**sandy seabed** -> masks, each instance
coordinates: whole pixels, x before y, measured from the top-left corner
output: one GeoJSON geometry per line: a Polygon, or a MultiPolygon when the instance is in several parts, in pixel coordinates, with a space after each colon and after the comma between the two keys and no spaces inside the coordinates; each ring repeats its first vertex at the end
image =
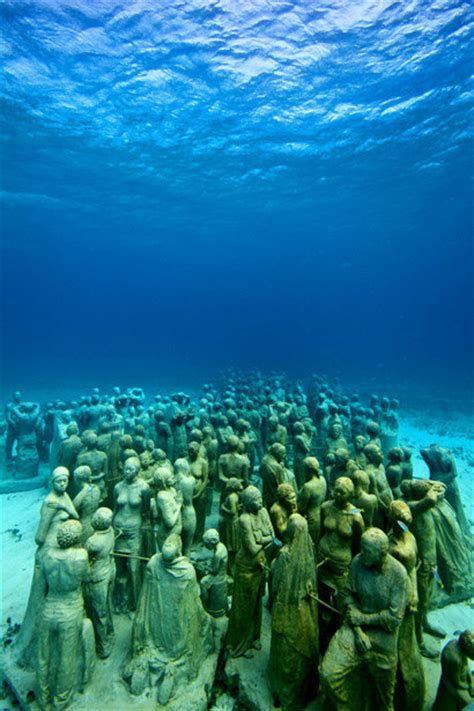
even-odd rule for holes
{"type": "MultiPolygon", "coordinates": [[[[9,625],[21,622],[26,607],[32,575],[35,550],[34,536],[38,524],[40,507],[45,494],[44,488],[15,494],[4,494],[0,496],[0,546],[2,566],[2,598],[0,626],[2,636],[9,625]]],[[[420,448],[436,443],[451,450],[455,456],[458,469],[458,482],[469,522],[474,532],[474,432],[471,419],[465,415],[449,416],[449,420],[440,415],[435,417],[424,411],[414,410],[403,414],[400,429],[400,443],[413,449],[414,476],[428,478],[428,470],[419,453],[420,448]]],[[[463,629],[474,627],[474,614],[471,602],[448,605],[441,610],[430,612],[430,619],[446,630],[448,636],[439,646],[445,643],[463,629]]],[[[424,659],[428,691],[426,711],[430,708],[435,696],[440,670],[440,663],[424,659]]],[[[15,708],[8,698],[0,702],[0,709],[4,711],[15,708]]],[[[229,697],[229,706],[223,698],[215,709],[233,708],[233,704],[229,697]]],[[[430,638],[430,644],[439,644],[434,638],[430,638]]]]}

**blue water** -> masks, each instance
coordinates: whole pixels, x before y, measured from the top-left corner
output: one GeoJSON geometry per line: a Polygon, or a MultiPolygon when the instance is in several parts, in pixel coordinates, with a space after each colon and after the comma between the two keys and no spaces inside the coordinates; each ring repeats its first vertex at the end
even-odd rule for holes
{"type": "Polygon", "coordinates": [[[340,0],[282,2],[258,0],[7,0],[2,7],[2,194],[2,383],[5,390],[22,385],[26,395],[39,388],[197,381],[229,365],[280,368],[298,375],[321,370],[355,380],[467,394],[472,382],[472,142],[470,136],[472,48],[472,13],[467,2],[440,1],[340,0]]]}

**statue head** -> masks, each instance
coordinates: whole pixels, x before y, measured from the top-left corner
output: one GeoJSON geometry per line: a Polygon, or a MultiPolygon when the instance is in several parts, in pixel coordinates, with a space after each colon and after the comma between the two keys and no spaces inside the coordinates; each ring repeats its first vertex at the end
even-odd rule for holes
{"type": "Polygon", "coordinates": [[[81,465],[74,470],[73,474],[74,480],[77,484],[81,484],[85,482],[90,482],[92,477],[92,471],[89,465],[81,465]]]}
{"type": "Polygon", "coordinates": [[[339,421],[336,421],[330,426],[329,431],[329,436],[333,439],[337,439],[342,436],[342,427],[339,421]]]}
{"type": "Polygon", "coordinates": [[[382,450],[375,444],[367,444],[364,448],[364,453],[366,456],[369,463],[379,466],[383,461],[384,458],[382,450]]]}
{"type": "Polygon", "coordinates": [[[466,630],[461,633],[459,640],[459,646],[463,654],[471,660],[474,660],[474,630],[466,630]]]}
{"type": "Polygon", "coordinates": [[[21,402],[21,398],[22,396],[20,391],[15,391],[13,394],[12,399],[15,404],[19,404],[21,402]]]}
{"type": "Polygon", "coordinates": [[[335,456],[335,461],[336,465],[342,467],[346,465],[349,461],[350,457],[350,451],[345,448],[337,448],[334,454],[335,456]]]}
{"type": "Polygon", "coordinates": [[[412,524],[413,518],[411,511],[408,505],[405,501],[399,500],[395,500],[390,503],[388,512],[388,516],[391,523],[394,524],[399,521],[408,527],[412,524]]]}
{"type": "Polygon", "coordinates": [[[191,441],[188,445],[188,452],[189,458],[193,461],[194,461],[198,458],[200,451],[200,446],[199,442],[195,441],[191,441]]]}
{"type": "Polygon", "coordinates": [[[163,450],[159,448],[155,448],[154,450],[153,448],[153,457],[155,461],[160,462],[164,462],[167,458],[166,452],[163,450]]]}
{"type": "Polygon", "coordinates": [[[124,464],[123,471],[124,479],[130,483],[137,477],[140,470],[140,462],[139,457],[133,456],[127,458],[124,464]]]}
{"type": "Polygon", "coordinates": [[[296,421],[293,425],[293,432],[295,436],[298,436],[303,434],[305,430],[304,429],[303,423],[299,421],[296,421]]]}
{"type": "Polygon", "coordinates": [[[202,539],[205,546],[210,550],[215,549],[220,541],[219,532],[215,529],[211,528],[206,530],[203,535],[202,539]]]}
{"type": "Polygon", "coordinates": [[[360,469],[357,469],[351,473],[351,477],[355,488],[356,488],[364,492],[368,492],[369,488],[370,480],[368,475],[365,471],[360,469]]]}
{"type": "Polygon", "coordinates": [[[184,458],[178,458],[174,464],[174,469],[177,477],[190,474],[190,466],[188,460],[184,458]]]}
{"type": "Polygon", "coordinates": [[[247,486],[243,491],[241,495],[241,501],[243,506],[246,511],[253,513],[257,513],[261,509],[263,505],[262,496],[258,488],[254,486],[247,486]]]}
{"type": "Polygon", "coordinates": [[[229,435],[227,438],[227,444],[230,452],[237,452],[239,448],[240,441],[238,437],[235,435],[229,435]]]}
{"type": "Polygon", "coordinates": [[[387,536],[381,529],[372,527],[366,530],[361,537],[361,547],[360,558],[364,566],[371,568],[377,568],[381,567],[387,555],[389,546],[389,541],[387,536]]]}
{"type": "Polygon", "coordinates": [[[352,481],[349,477],[338,477],[335,482],[334,487],[333,493],[334,501],[339,505],[345,505],[353,497],[354,493],[354,485],[352,481]]]}
{"type": "Polygon", "coordinates": [[[287,483],[282,483],[277,486],[276,496],[278,501],[283,504],[289,505],[296,510],[296,494],[291,484],[287,483]]]}
{"type": "Polygon", "coordinates": [[[120,444],[123,449],[131,449],[133,446],[133,440],[131,436],[132,435],[126,434],[122,436],[120,440],[120,444]]]}
{"type": "Polygon", "coordinates": [[[51,479],[53,488],[57,493],[64,493],[67,488],[69,480],[69,471],[66,467],[60,466],[54,469],[51,475],[51,479]]]}
{"type": "Polygon", "coordinates": [[[365,436],[361,435],[357,435],[354,439],[354,445],[356,452],[362,452],[365,446],[367,441],[365,436]]]}
{"type": "Polygon", "coordinates": [[[404,453],[402,449],[398,447],[394,447],[389,450],[387,457],[390,464],[397,464],[401,463],[404,459],[404,453]]]}
{"type": "Polygon", "coordinates": [[[285,446],[280,443],[273,443],[269,449],[269,453],[280,463],[284,462],[286,458],[286,450],[285,446]]]}
{"type": "Polygon", "coordinates": [[[235,477],[230,477],[225,483],[225,490],[229,492],[241,492],[243,488],[243,485],[241,480],[235,477]]]}
{"type": "Polygon", "coordinates": [[[58,529],[57,536],[57,541],[60,548],[65,549],[78,545],[81,541],[82,534],[83,530],[82,525],[78,520],[70,519],[61,524],[58,529]]]}
{"type": "Polygon", "coordinates": [[[76,422],[72,422],[67,426],[66,430],[66,434],[68,437],[79,434],[79,428],[76,422]]]}
{"type": "Polygon", "coordinates": [[[319,462],[316,457],[312,456],[310,457],[306,457],[303,461],[303,471],[306,478],[308,480],[315,476],[318,477],[320,476],[320,466],[319,462]]]}
{"type": "Polygon", "coordinates": [[[107,530],[111,526],[113,514],[112,510],[106,507],[101,507],[96,510],[93,516],[91,521],[92,525],[95,530],[102,531],[107,530]]]}
{"type": "Polygon", "coordinates": [[[85,447],[90,450],[97,448],[98,442],[98,437],[95,431],[91,430],[87,430],[84,434],[83,432],[82,441],[85,447]]]}
{"type": "Polygon", "coordinates": [[[164,541],[161,552],[162,558],[165,565],[171,565],[176,559],[182,555],[182,544],[181,537],[177,534],[172,534],[164,541]]]}
{"type": "Polygon", "coordinates": [[[378,436],[379,435],[379,431],[380,429],[378,423],[372,420],[368,420],[366,428],[366,431],[369,436],[370,437],[374,438],[378,436]]]}

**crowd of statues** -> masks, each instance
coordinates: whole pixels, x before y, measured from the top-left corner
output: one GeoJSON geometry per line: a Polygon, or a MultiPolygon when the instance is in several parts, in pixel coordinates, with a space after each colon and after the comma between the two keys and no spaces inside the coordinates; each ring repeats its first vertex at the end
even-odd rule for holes
{"type": "MultiPolygon", "coordinates": [[[[2,429],[7,469],[20,479],[35,476],[40,459],[51,464],[51,490],[44,499],[35,540],[37,547],[29,601],[15,647],[17,664],[36,671],[37,701],[43,709],[64,709],[97,672],[96,658],[106,659],[114,650],[114,617],[121,614],[132,618],[131,644],[122,675],[133,695],[155,688],[158,702],[165,704],[198,675],[204,660],[213,652],[225,660],[251,657],[261,649],[263,604],[271,611],[271,636],[268,675],[274,702],[285,710],[302,709],[319,693],[325,709],[421,710],[426,692],[421,656],[439,658],[430,636],[442,638],[445,632],[431,625],[427,613],[435,606],[468,598],[472,592],[470,531],[457,487],[455,462],[450,452],[434,444],[421,452],[429,470],[425,479],[414,478],[410,450],[398,442],[398,400],[372,395],[364,405],[358,394],[346,395],[339,384],[315,375],[307,388],[283,378],[233,374],[217,385],[205,384],[200,397],[158,395],[149,403],[140,387],[104,395],[97,391],[74,402],[28,403],[16,392],[8,405],[2,429]],[[229,618],[223,643],[216,633],[217,621],[229,618]]],[[[467,660],[474,657],[474,632],[467,630],[442,651],[442,674],[435,710],[462,709],[472,695],[467,660]]]]}

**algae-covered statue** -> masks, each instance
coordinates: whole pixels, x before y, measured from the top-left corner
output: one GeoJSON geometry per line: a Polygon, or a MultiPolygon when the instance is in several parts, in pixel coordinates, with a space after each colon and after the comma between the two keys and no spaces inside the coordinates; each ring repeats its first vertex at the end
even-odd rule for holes
{"type": "Polygon", "coordinates": [[[239,495],[243,488],[241,479],[231,477],[227,481],[225,486],[224,495],[219,511],[219,529],[220,537],[228,552],[228,565],[229,573],[233,575],[235,557],[239,547],[239,524],[240,502],[239,495]]]}
{"type": "Polygon", "coordinates": [[[116,568],[113,553],[115,542],[115,537],[112,525],[113,512],[105,507],[100,507],[94,514],[92,518],[93,534],[86,540],[85,547],[88,553],[90,565],[90,574],[85,589],[85,597],[88,614],[93,623],[95,636],[97,655],[101,658],[107,658],[110,654],[113,646],[114,632],[112,613],[112,597],[116,568]]]}
{"type": "Polygon", "coordinates": [[[434,481],[438,481],[446,486],[445,498],[453,508],[456,514],[459,525],[463,533],[467,538],[471,538],[471,533],[470,526],[465,513],[457,481],[457,469],[455,460],[450,450],[441,447],[437,444],[433,444],[429,447],[419,450],[430,471],[430,479],[434,481]]]}
{"type": "Polygon", "coordinates": [[[249,486],[242,492],[241,499],[243,510],[239,520],[240,545],[235,562],[234,586],[227,638],[227,643],[231,656],[236,657],[251,653],[252,648],[261,649],[260,637],[262,616],[262,600],[265,589],[267,562],[265,552],[272,544],[274,533],[268,512],[263,508],[261,494],[255,486],[249,486]]]}
{"type": "Polygon", "coordinates": [[[154,529],[157,549],[160,550],[165,540],[173,533],[180,535],[182,530],[182,519],[181,515],[182,505],[182,496],[180,492],[176,490],[175,485],[176,481],[173,473],[167,470],[162,470],[159,472],[155,473],[154,480],[157,491],[155,499],[151,501],[151,507],[154,523],[154,529]]]}
{"type": "Polygon", "coordinates": [[[377,497],[373,494],[368,493],[370,484],[369,475],[363,470],[356,470],[350,475],[354,486],[354,494],[351,500],[354,506],[359,509],[364,521],[365,527],[368,528],[373,526],[374,518],[378,508],[378,502],[377,497]]]}
{"type": "Polygon", "coordinates": [[[101,487],[101,491],[105,492],[105,480],[108,470],[108,458],[106,453],[98,449],[98,436],[93,430],[89,430],[83,433],[82,439],[85,449],[77,456],[77,466],[86,465],[90,467],[92,472],[92,481],[101,487]]]}
{"type": "Polygon", "coordinates": [[[9,416],[14,428],[17,444],[17,455],[15,461],[15,478],[20,479],[34,478],[38,475],[39,461],[40,461],[38,443],[39,445],[39,426],[40,404],[31,402],[23,402],[10,409],[9,416]]]}
{"type": "Polygon", "coordinates": [[[182,555],[180,537],[173,533],[163,544],[161,552],[154,555],[147,564],[144,581],[132,630],[132,658],[125,670],[124,677],[130,684],[132,694],[140,694],[147,688],[158,688],[158,702],[164,705],[184,686],[196,677],[204,660],[213,649],[213,630],[212,619],[202,606],[195,570],[189,560],[182,555]]]}
{"type": "Polygon", "coordinates": [[[287,542],[281,550],[272,567],[272,625],[269,674],[274,699],[284,710],[302,708],[309,702],[316,692],[318,652],[318,625],[316,569],[312,542],[306,521],[300,514],[291,514],[287,530],[287,542]]]}
{"type": "Polygon", "coordinates": [[[78,492],[73,501],[74,506],[79,516],[82,526],[83,531],[82,536],[82,543],[84,543],[93,532],[92,521],[92,517],[99,506],[101,501],[101,491],[98,485],[92,483],[92,472],[89,466],[83,464],[75,470],[73,476],[78,492]]]}
{"type": "Polygon", "coordinates": [[[374,520],[374,523],[382,528],[385,528],[388,520],[388,509],[390,504],[393,499],[393,495],[387,480],[383,463],[384,457],[382,450],[374,444],[367,444],[364,449],[367,460],[367,464],[365,470],[369,476],[370,482],[370,493],[377,495],[378,505],[374,520]]]}
{"type": "Polygon", "coordinates": [[[474,697],[474,687],[469,665],[469,660],[474,660],[474,630],[464,630],[457,639],[452,640],[444,647],[441,657],[442,672],[433,711],[460,711],[471,707],[474,697]]]}
{"type": "Polygon", "coordinates": [[[85,616],[82,592],[82,584],[87,580],[89,569],[87,552],[79,547],[82,533],[80,522],[73,520],[62,522],[57,532],[58,547],[51,547],[44,555],[41,566],[41,571],[44,578],[47,595],[38,620],[37,637],[36,671],[38,692],[37,699],[41,709],[66,709],[71,701],[75,690],[83,688],[90,675],[94,658],[92,624],[85,616]]]}
{"type": "MultiPolygon", "coordinates": [[[[188,556],[192,546],[196,529],[196,513],[193,502],[194,494],[197,486],[197,482],[191,471],[190,465],[187,459],[181,458],[175,461],[176,485],[176,490],[180,496],[181,500],[181,528],[182,550],[184,555],[188,556]]],[[[176,502],[174,509],[179,502],[179,500],[177,496],[175,500],[176,502]]]]}
{"type": "Polygon", "coordinates": [[[58,467],[53,470],[51,477],[52,490],[47,494],[41,508],[40,521],[35,536],[36,550],[33,575],[28,602],[17,643],[19,664],[23,666],[31,666],[37,623],[46,593],[46,585],[41,571],[42,561],[49,549],[58,547],[57,536],[60,525],[68,519],[79,519],[78,514],[67,492],[69,473],[64,467],[58,467]]]}
{"type": "Polygon", "coordinates": [[[418,594],[416,568],[417,564],[417,546],[415,536],[408,530],[413,518],[408,504],[400,500],[394,500],[389,507],[389,521],[391,527],[389,533],[389,553],[403,565],[408,575],[408,596],[406,613],[400,627],[398,643],[398,661],[399,671],[395,697],[397,702],[397,707],[406,711],[418,711],[423,707],[425,692],[425,682],[422,662],[415,631],[415,616],[418,606],[418,594]]]}
{"type": "Polygon", "coordinates": [[[389,554],[389,542],[385,533],[377,528],[370,528],[361,537],[361,552],[354,559],[351,566],[347,590],[347,609],[344,623],[331,640],[321,665],[321,681],[328,702],[327,709],[332,704],[339,711],[358,711],[362,708],[377,711],[392,711],[397,668],[399,629],[405,614],[408,596],[408,576],[403,565],[389,554]]]}
{"type": "Polygon", "coordinates": [[[285,483],[278,485],[277,492],[277,499],[271,507],[270,512],[270,518],[274,529],[275,535],[280,541],[285,542],[287,538],[287,527],[290,516],[297,511],[297,503],[296,494],[293,487],[290,484],[285,483]]]}
{"type": "Polygon", "coordinates": [[[316,550],[320,540],[321,524],[321,507],[326,498],[327,490],[327,482],[321,474],[320,465],[318,461],[315,457],[306,457],[303,461],[303,472],[305,481],[298,494],[298,512],[306,517],[308,524],[308,530],[316,550]]]}
{"type": "Polygon", "coordinates": [[[115,533],[115,551],[117,555],[117,575],[115,587],[116,611],[135,610],[140,587],[140,557],[142,553],[142,527],[149,522],[150,500],[150,489],[147,483],[139,478],[140,462],[137,457],[130,457],[125,462],[123,472],[125,478],[114,487],[114,512],[113,525],[115,533]]]}
{"type": "Polygon", "coordinates": [[[260,475],[262,480],[263,500],[267,509],[270,509],[271,505],[276,501],[276,493],[278,485],[286,481],[286,472],[285,468],[286,454],[286,449],[281,443],[275,443],[269,449],[263,458],[260,467],[260,475]]]}
{"type": "Polygon", "coordinates": [[[228,555],[226,547],[220,540],[219,534],[216,529],[209,529],[204,532],[203,539],[204,547],[211,553],[205,565],[205,574],[200,581],[201,597],[205,610],[214,617],[220,617],[228,613],[228,597],[230,586],[230,579],[227,575],[228,555]]]}

